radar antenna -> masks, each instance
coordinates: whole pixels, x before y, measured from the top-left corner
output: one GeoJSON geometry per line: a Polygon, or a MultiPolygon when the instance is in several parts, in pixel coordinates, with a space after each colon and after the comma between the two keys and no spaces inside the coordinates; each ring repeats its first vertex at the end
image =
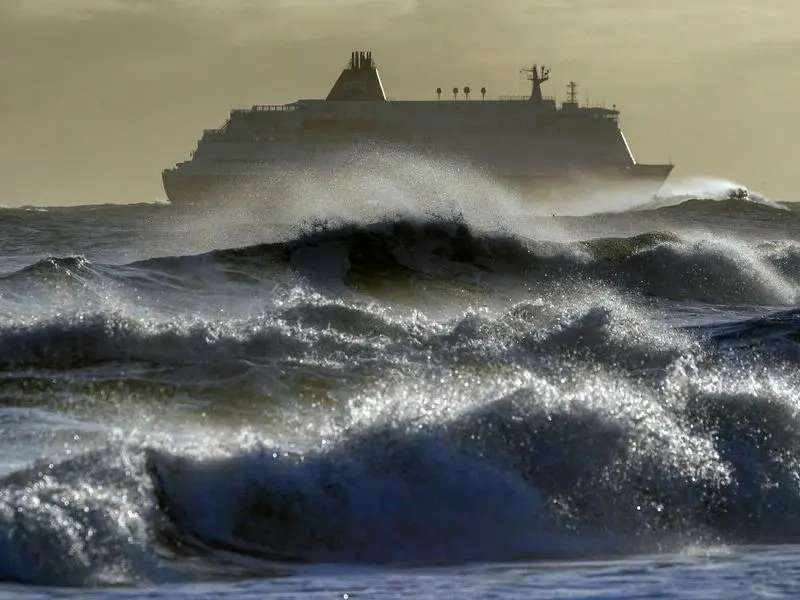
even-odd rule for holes
{"type": "Polygon", "coordinates": [[[543,98],[541,90],[541,84],[549,80],[550,69],[545,66],[541,66],[541,71],[539,71],[539,67],[535,64],[530,68],[523,68],[520,72],[527,75],[528,80],[532,82],[532,89],[530,99],[531,100],[538,103],[543,103],[543,98]]]}

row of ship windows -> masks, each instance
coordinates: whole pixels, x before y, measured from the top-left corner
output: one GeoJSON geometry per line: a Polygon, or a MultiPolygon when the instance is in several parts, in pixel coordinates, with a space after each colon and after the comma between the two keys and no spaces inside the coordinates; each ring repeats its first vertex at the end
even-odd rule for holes
{"type": "MultiPolygon", "coordinates": [[[[267,160],[275,156],[281,157],[285,157],[287,153],[283,152],[277,153],[266,153],[255,155],[251,153],[247,155],[235,154],[215,155],[207,153],[202,153],[203,159],[218,162],[258,162],[263,160],[267,160]]],[[[314,154],[319,153],[326,154],[338,148],[334,146],[297,146],[291,150],[296,153],[314,154]]],[[[574,156],[586,155],[591,156],[596,156],[596,152],[594,152],[588,148],[582,148],[578,151],[573,153],[574,156]]],[[[601,155],[610,158],[614,158],[614,152],[606,152],[601,155]]],[[[191,159],[196,159],[196,152],[191,152],[191,159]]],[[[450,148],[454,151],[458,148],[450,148]]]]}
{"type": "MultiPolygon", "coordinates": [[[[387,122],[355,122],[334,124],[314,122],[307,122],[290,127],[277,125],[256,127],[247,127],[229,126],[223,130],[207,130],[203,132],[203,139],[222,139],[240,136],[252,136],[262,134],[292,134],[296,133],[335,134],[390,133],[409,131],[404,125],[387,122]]],[[[459,133],[540,133],[563,132],[582,135],[602,134],[615,131],[618,127],[600,126],[576,126],[576,124],[550,123],[538,123],[530,124],[489,122],[464,125],[433,121],[421,128],[428,131],[459,133]]]]}
{"type": "MultiPolygon", "coordinates": [[[[327,141],[331,142],[370,139],[366,136],[337,134],[323,137],[315,136],[292,135],[258,136],[236,136],[230,135],[223,138],[200,140],[204,145],[211,142],[215,145],[265,143],[293,143],[317,140],[321,142],[327,141]]],[[[437,136],[423,136],[401,132],[386,132],[375,135],[373,139],[380,140],[402,140],[422,142],[433,142],[441,138],[437,136]]],[[[600,142],[616,142],[618,138],[602,132],[597,132],[592,135],[583,135],[579,136],[583,143],[600,142]]],[[[490,132],[476,131],[474,132],[459,132],[471,137],[480,135],[484,137],[485,143],[490,144],[494,142],[491,138],[485,135],[490,132]]],[[[528,135],[528,139],[539,137],[547,140],[555,136],[546,135],[544,136],[528,135]]],[[[520,131],[491,133],[515,133],[523,135],[532,132],[520,131]]],[[[503,140],[497,140],[497,143],[503,143],[503,140]]],[[[507,139],[507,135],[502,136],[507,139]]]]}
{"type": "MultiPolygon", "coordinates": [[[[380,134],[403,133],[407,131],[402,125],[384,122],[343,122],[339,123],[303,122],[290,127],[273,124],[263,124],[259,127],[247,127],[229,126],[224,130],[204,131],[203,139],[227,139],[252,137],[261,134],[300,134],[304,133],[321,134],[362,134],[375,133],[380,134]]],[[[535,134],[539,133],[562,132],[587,136],[607,133],[616,130],[616,127],[602,126],[580,126],[576,124],[552,123],[542,123],[528,124],[488,122],[466,125],[432,121],[423,129],[436,132],[495,134],[520,133],[535,134]]]]}
{"type": "MultiPolygon", "coordinates": [[[[206,134],[223,133],[228,129],[256,129],[285,127],[295,129],[327,130],[332,129],[371,129],[385,127],[403,127],[407,120],[382,119],[336,118],[314,118],[283,120],[232,120],[219,129],[205,130],[206,134]]],[[[439,125],[454,128],[467,126],[491,128],[500,127],[517,127],[521,126],[547,128],[559,127],[578,128],[592,128],[612,126],[617,122],[613,119],[597,118],[565,119],[560,118],[548,119],[499,118],[491,116],[484,119],[472,119],[467,123],[460,119],[449,119],[433,118],[424,120],[426,127],[439,125]]]]}

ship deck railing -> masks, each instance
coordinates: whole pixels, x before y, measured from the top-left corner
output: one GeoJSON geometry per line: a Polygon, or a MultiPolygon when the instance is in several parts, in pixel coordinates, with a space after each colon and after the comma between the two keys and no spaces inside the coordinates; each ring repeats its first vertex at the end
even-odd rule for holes
{"type": "Polygon", "coordinates": [[[254,112],[289,112],[297,110],[297,106],[292,104],[277,104],[273,105],[255,105],[250,109],[254,112]]]}
{"type": "MultiPolygon", "coordinates": [[[[507,101],[511,100],[516,101],[530,101],[531,99],[530,95],[501,95],[497,98],[502,101],[507,101]]],[[[542,98],[544,102],[555,102],[556,98],[552,96],[545,96],[542,98]]]]}
{"type": "Polygon", "coordinates": [[[211,139],[219,137],[223,137],[226,134],[227,128],[223,126],[223,127],[212,129],[203,129],[202,139],[211,139]]]}
{"type": "Polygon", "coordinates": [[[278,104],[276,105],[254,105],[250,107],[236,108],[231,109],[230,113],[232,116],[236,114],[244,114],[268,112],[290,112],[298,110],[297,104],[278,104]]]}

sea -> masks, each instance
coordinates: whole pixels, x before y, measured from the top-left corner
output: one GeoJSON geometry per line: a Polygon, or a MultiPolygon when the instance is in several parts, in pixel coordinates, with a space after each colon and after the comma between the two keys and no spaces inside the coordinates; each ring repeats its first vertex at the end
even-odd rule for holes
{"type": "Polygon", "coordinates": [[[545,202],[530,201],[473,176],[406,163],[392,173],[357,172],[335,185],[302,183],[278,197],[248,195],[246,201],[178,207],[162,202],[129,205],[33,206],[0,209],[0,598],[526,598],[789,598],[800,594],[800,209],[722,180],[689,179],[676,191],[650,199],[607,188],[586,199],[552,190],[545,202]]]}

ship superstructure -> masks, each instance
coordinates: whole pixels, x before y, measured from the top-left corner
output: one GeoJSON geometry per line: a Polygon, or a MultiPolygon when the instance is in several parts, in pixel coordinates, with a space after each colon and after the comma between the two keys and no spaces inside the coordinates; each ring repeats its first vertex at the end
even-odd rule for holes
{"type": "Polygon", "coordinates": [[[281,105],[260,105],[234,110],[221,128],[205,130],[189,160],[163,171],[163,185],[171,204],[218,202],[234,197],[249,184],[283,171],[302,176],[302,167],[343,152],[393,149],[458,160],[500,182],[522,189],[582,178],[641,183],[655,194],[673,168],[671,164],[638,165],[620,128],[617,107],[579,106],[575,82],[570,82],[567,100],[559,104],[542,94],[542,84],[549,79],[550,69],[536,65],[522,70],[532,84],[530,96],[486,99],[486,89],[454,88],[446,94],[438,87],[435,99],[419,101],[388,101],[372,52],[354,52],[325,99],[303,100],[281,105]]]}

